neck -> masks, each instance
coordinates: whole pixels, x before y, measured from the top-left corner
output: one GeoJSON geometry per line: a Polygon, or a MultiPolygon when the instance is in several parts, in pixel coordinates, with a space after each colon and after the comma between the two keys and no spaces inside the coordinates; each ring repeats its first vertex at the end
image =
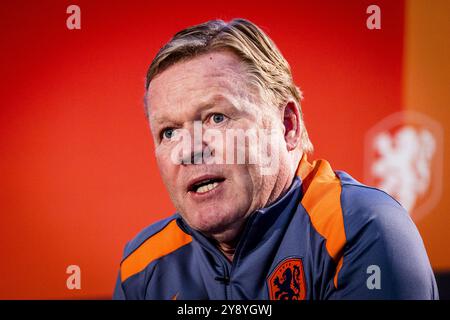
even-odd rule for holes
{"type": "Polygon", "coordinates": [[[230,262],[234,261],[233,260],[236,248],[236,245],[234,244],[218,243],[217,245],[219,249],[230,262]]]}
{"type": "Polygon", "coordinates": [[[209,238],[212,239],[216,246],[224,255],[230,262],[233,260],[236,248],[245,225],[247,219],[239,221],[235,223],[224,232],[217,234],[213,234],[209,235],[209,238]]]}
{"type": "MultiPolygon", "coordinates": [[[[241,221],[232,228],[228,229],[227,232],[223,233],[219,235],[214,235],[211,237],[215,240],[216,246],[224,255],[231,263],[233,260],[237,245],[240,239],[245,225],[248,218],[248,216],[246,220],[241,221]]],[[[276,198],[269,202],[263,207],[267,207],[275,202],[286,194],[290,187],[294,178],[293,176],[289,183],[286,183],[278,194],[276,198]]]]}
{"type": "MultiPolygon", "coordinates": [[[[217,248],[220,250],[229,261],[233,260],[237,244],[239,240],[245,225],[245,223],[248,217],[242,221],[239,221],[233,224],[233,226],[225,232],[218,235],[211,235],[215,240],[217,248]]],[[[275,202],[284,195],[289,189],[295,177],[295,172],[296,172],[301,158],[303,154],[297,152],[292,155],[292,163],[293,165],[291,169],[287,171],[287,176],[280,174],[278,177],[272,192],[269,196],[264,207],[268,206],[275,202]]]]}

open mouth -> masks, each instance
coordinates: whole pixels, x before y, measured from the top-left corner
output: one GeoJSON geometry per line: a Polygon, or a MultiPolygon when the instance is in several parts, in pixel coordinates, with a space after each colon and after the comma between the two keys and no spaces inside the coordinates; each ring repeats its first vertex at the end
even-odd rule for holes
{"type": "Polygon", "coordinates": [[[226,178],[221,178],[217,177],[219,178],[208,178],[192,183],[188,189],[188,191],[194,192],[200,194],[202,194],[210,191],[218,187],[220,183],[224,181],[225,179],[226,178]]]}

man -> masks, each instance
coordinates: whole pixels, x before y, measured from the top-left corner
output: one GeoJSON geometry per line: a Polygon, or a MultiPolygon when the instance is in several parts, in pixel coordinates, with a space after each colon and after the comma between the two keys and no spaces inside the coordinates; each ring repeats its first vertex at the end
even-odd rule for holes
{"type": "Polygon", "coordinates": [[[151,64],[147,75],[146,110],[155,144],[155,152],[161,176],[177,210],[176,214],[145,229],[126,245],[114,297],[118,299],[438,299],[434,277],[423,243],[415,226],[402,206],[384,192],[363,185],[344,172],[332,170],[328,162],[322,159],[309,164],[307,156],[312,150],[300,108],[301,93],[293,81],[289,65],[271,40],[257,26],[246,20],[236,19],[228,23],[215,20],[186,29],[176,34],[159,52],[151,64]]]}

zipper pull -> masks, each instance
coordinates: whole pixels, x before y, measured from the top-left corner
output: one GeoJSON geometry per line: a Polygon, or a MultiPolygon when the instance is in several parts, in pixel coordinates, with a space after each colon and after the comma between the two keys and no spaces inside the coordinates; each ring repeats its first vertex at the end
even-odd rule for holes
{"type": "Polygon", "coordinates": [[[218,281],[222,283],[222,284],[229,285],[230,281],[230,278],[227,276],[221,276],[223,277],[218,276],[214,278],[217,282],[218,281]]]}

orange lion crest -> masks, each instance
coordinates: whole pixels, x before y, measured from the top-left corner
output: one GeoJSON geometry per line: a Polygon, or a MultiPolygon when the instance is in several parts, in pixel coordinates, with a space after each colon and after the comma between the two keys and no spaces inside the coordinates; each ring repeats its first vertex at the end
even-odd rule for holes
{"type": "Polygon", "coordinates": [[[280,262],[271,274],[268,279],[269,296],[271,300],[305,300],[306,296],[306,290],[304,273],[302,259],[300,258],[289,258],[280,262]]]}

